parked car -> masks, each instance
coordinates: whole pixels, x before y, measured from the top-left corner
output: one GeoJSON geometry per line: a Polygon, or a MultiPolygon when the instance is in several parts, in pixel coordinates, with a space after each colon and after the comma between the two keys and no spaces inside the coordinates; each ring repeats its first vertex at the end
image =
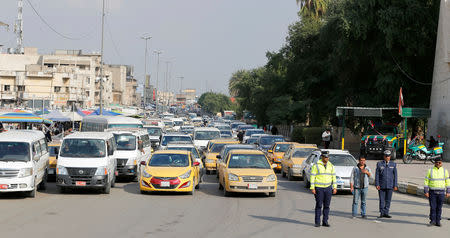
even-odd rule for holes
{"type": "Polygon", "coordinates": [[[292,144],[281,160],[281,171],[282,177],[288,177],[288,180],[292,180],[295,178],[303,178],[303,173],[302,166],[303,162],[313,151],[317,150],[317,146],[314,144],[292,144]]]}

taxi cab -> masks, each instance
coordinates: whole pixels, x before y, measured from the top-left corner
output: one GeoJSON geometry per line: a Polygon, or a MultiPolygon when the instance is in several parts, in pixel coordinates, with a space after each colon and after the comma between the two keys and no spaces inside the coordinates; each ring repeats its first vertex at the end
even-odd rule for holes
{"type": "Polygon", "coordinates": [[[204,161],[206,172],[206,174],[210,174],[211,172],[215,172],[217,171],[216,160],[217,162],[217,157],[222,149],[225,145],[235,144],[239,144],[239,141],[231,140],[225,140],[221,139],[223,140],[211,140],[209,143],[209,147],[207,151],[205,152],[204,161]]]}
{"type": "Polygon", "coordinates": [[[317,146],[314,144],[292,144],[286,152],[281,162],[281,173],[283,178],[287,176],[288,180],[292,180],[295,178],[303,178],[303,173],[301,167],[303,162],[313,151],[317,149],[317,146]]]}
{"type": "Polygon", "coordinates": [[[275,197],[277,189],[277,178],[269,161],[263,152],[255,150],[231,150],[226,158],[221,160],[219,167],[219,189],[223,190],[225,196],[229,196],[232,192],[255,193],[267,193],[271,197],[275,197]]]}
{"type": "Polygon", "coordinates": [[[277,165],[274,169],[275,171],[280,172],[281,170],[281,161],[283,158],[285,153],[289,148],[291,145],[296,144],[298,144],[295,142],[275,142],[271,148],[267,150],[267,155],[271,164],[275,164],[277,165]]]}
{"type": "Polygon", "coordinates": [[[191,152],[179,150],[162,150],[154,153],[148,161],[142,161],[141,163],[144,167],[139,181],[140,191],[143,194],[147,192],[157,191],[176,192],[187,192],[193,196],[195,189],[198,189],[200,180],[199,171],[200,162],[196,162],[191,152]]]}
{"type": "Polygon", "coordinates": [[[47,179],[49,181],[55,181],[56,179],[56,171],[58,155],[61,144],[61,141],[56,141],[48,144],[49,156],[49,165],[47,179]]]}

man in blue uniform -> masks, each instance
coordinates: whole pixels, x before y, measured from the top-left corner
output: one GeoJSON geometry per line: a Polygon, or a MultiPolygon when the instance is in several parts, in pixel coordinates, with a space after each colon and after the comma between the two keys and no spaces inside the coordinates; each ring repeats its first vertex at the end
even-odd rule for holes
{"type": "Polygon", "coordinates": [[[397,172],[396,163],[390,161],[391,155],[391,151],[387,149],[384,153],[384,160],[377,163],[375,181],[375,185],[378,191],[379,195],[379,206],[380,214],[379,218],[392,218],[389,214],[390,205],[393,191],[398,191],[397,178],[397,172]]]}

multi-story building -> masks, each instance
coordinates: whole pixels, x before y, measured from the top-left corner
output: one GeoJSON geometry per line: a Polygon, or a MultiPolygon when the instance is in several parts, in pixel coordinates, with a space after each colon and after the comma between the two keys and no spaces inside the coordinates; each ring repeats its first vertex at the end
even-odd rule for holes
{"type": "MultiPolygon", "coordinates": [[[[40,100],[48,100],[52,108],[64,108],[70,107],[74,104],[83,107],[92,107],[99,106],[100,102],[100,54],[95,53],[91,54],[83,54],[81,50],[56,50],[53,54],[39,55],[36,48],[25,48],[24,54],[0,54],[0,100],[2,105],[19,106],[26,106],[29,101],[40,100]]],[[[126,97],[133,99],[137,91],[127,90],[127,77],[132,78],[132,69],[129,76],[127,70],[127,66],[111,66],[105,65],[103,73],[103,105],[108,106],[114,103],[124,105],[132,105],[137,102],[132,100],[124,101],[124,94],[127,93],[126,97]]]]}

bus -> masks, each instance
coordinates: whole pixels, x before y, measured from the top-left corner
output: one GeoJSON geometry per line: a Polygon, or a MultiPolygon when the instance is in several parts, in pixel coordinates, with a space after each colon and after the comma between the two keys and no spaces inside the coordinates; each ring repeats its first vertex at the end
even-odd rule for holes
{"type": "Polygon", "coordinates": [[[143,123],[139,120],[134,118],[123,116],[85,116],[82,121],[80,130],[83,132],[102,132],[110,128],[143,128],[143,123]]]}

